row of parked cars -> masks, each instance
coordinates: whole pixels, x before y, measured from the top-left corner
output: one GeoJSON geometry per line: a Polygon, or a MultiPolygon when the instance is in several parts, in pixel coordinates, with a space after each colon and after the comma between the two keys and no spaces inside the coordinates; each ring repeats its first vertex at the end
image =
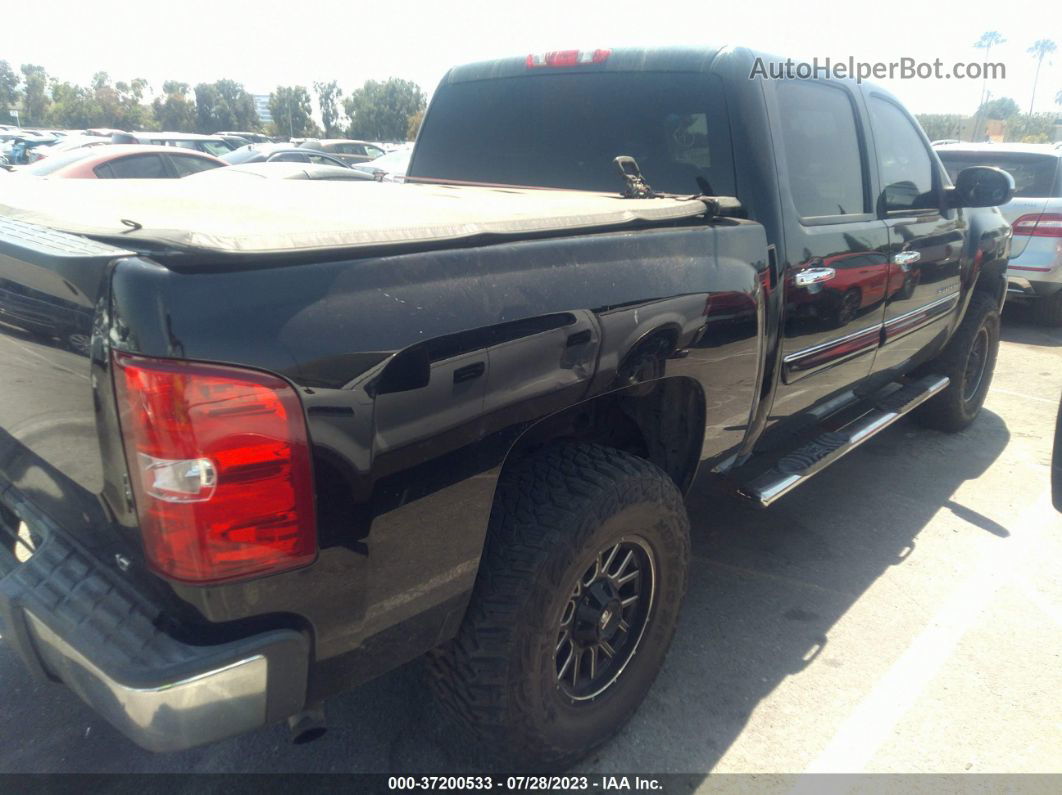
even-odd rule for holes
{"type": "Polygon", "coordinates": [[[103,129],[72,132],[62,131],[28,131],[0,129],[0,163],[7,171],[42,177],[89,178],[178,178],[227,166],[246,166],[269,163],[295,163],[314,167],[306,171],[241,168],[231,173],[250,173],[265,177],[282,175],[291,178],[303,173],[305,178],[366,179],[394,180],[402,178],[408,163],[410,144],[387,144],[345,139],[305,139],[277,142],[257,133],[223,132],[213,135],[161,132],[130,132],[103,129]]]}

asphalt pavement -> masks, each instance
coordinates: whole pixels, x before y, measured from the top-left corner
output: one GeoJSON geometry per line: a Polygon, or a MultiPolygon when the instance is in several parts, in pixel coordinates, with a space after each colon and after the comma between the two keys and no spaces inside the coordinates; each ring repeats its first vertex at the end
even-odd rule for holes
{"type": "MultiPolygon", "coordinates": [[[[819,772],[1062,772],[1062,517],[1050,508],[1048,476],[1053,428],[1062,386],[1062,330],[1035,326],[1019,306],[1007,309],[997,370],[984,412],[972,428],[947,436],[903,420],[764,512],[695,488],[689,500],[694,536],[690,589],[676,640],[658,681],[634,719],[613,741],[579,767],[586,772],[778,773],[819,772]]],[[[180,754],[154,755],[129,743],[61,686],[35,682],[5,643],[0,643],[0,772],[338,772],[441,773],[466,769],[459,749],[451,748],[449,726],[434,706],[416,662],[328,703],[329,732],[317,742],[293,747],[282,725],[180,754]]]]}

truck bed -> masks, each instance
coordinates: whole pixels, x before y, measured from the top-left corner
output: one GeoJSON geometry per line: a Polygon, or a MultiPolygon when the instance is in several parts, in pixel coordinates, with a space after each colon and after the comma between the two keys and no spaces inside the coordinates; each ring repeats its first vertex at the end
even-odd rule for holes
{"type": "Polygon", "coordinates": [[[435,245],[484,236],[516,237],[547,233],[561,233],[692,218],[705,212],[704,204],[696,199],[624,199],[619,196],[589,192],[434,185],[342,182],[312,183],[231,179],[206,183],[194,180],[43,180],[8,177],[0,203],[0,216],[88,237],[203,254],[244,255],[280,255],[412,245],[435,245]]]}

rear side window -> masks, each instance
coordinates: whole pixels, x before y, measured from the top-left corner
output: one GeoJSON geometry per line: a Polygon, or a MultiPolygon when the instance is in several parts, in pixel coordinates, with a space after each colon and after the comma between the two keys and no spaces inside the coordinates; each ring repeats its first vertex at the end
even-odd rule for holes
{"type": "Polygon", "coordinates": [[[226,154],[232,150],[228,143],[223,141],[208,140],[204,141],[197,141],[198,146],[196,146],[200,151],[204,151],[215,156],[220,156],[226,154]]]}
{"type": "Polygon", "coordinates": [[[178,177],[183,177],[188,175],[215,168],[220,165],[206,158],[183,155],[171,155],[170,160],[173,165],[178,177]]]}
{"type": "Polygon", "coordinates": [[[780,127],[787,164],[791,197],[801,217],[814,217],[868,213],[864,183],[864,170],[855,109],[846,91],[841,88],[812,80],[787,80],[779,83],[777,91],[781,116],[780,127]]]}
{"type": "Polygon", "coordinates": [[[698,178],[707,182],[711,193],[734,196],[735,191],[728,119],[721,86],[715,76],[682,72],[596,72],[576,74],[565,72],[457,83],[440,86],[429,112],[409,171],[413,177],[576,189],[615,193],[623,187],[613,159],[621,154],[635,157],[647,182],[657,191],[690,194],[701,190],[698,178]]]}
{"type": "MultiPolygon", "coordinates": [[[[296,162],[307,163],[312,161],[309,156],[301,153],[293,152],[284,152],[268,158],[270,162],[296,162]]],[[[324,161],[331,163],[330,159],[329,161],[324,161]]]]}
{"type": "Polygon", "coordinates": [[[96,167],[94,171],[99,178],[164,178],[168,176],[161,158],[158,154],[145,154],[125,157],[116,159],[107,164],[96,167]]]}
{"type": "Polygon", "coordinates": [[[933,168],[930,154],[914,124],[900,108],[891,102],[875,96],[870,99],[869,106],[876,148],[885,209],[890,212],[931,208],[938,204],[934,199],[933,168]]]}
{"type": "Polygon", "coordinates": [[[1028,153],[962,152],[938,150],[938,154],[953,183],[959,172],[968,167],[975,166],[989,166],[999,168],[1009,172],[1015,181],[1015,196],[1026,198],[1042,198],[1059,197],[1062,193],[1057,176],[1062,158],[1051,155],[1028,153]]]}

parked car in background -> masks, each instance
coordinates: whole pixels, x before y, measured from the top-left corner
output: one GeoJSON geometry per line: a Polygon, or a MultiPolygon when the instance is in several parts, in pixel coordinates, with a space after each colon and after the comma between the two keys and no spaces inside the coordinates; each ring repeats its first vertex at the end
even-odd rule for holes
{"type": "Polygon", "coordinates": [[[218,135],[203,135],[191,133],[157,132],[145,132],[117,133],[112,136],[112,143],[119,144],[137,144],[171,146],[195,150],[216,156],[220,156],[238,148],[237,144],[230,142],[218,135]]]}
{"type": "Polygon", "coordinates": [[[10,163],[18,165],[28,163],[33,155],[33,150],[39,147],[49,146],[58,140],[57,136],[44,132],[20,130],[14,133],[5,133],[0,136],[0,152],[6,156],[10,163]]]}
{"type": "Polygon", "coordinates": [[[204,171],[194,177],[227,179],[231,178],[272,179],[329,180],[371,181],[373,177],[367,173],[343,166],[274,160],[270,162],[258,162],[229,166],[225,168],[204,171]]]}
{"type": "Polygon", "coordinates": [[[1010,261],[1008,267],[1008,299],[1028,302],[1039,321],[1052,326],[1062,325],[1062,150],[1049,144],[1013,144],[968,143],[942,145],[935,150],[953,181],[962,169],[976,165],[992,166],[1008,171],[1015,180],[1015,197],[1000,209],[1012,226],[1013,236],[1010,261]]]}
{"type": "Polygon", "coordinates": [[[225,137],[236,137],[244,139],[249,143],[272,143],[273,139],[262,133],[243,131],[221,131],[216,134],[225,137]]]}
{"type": "Polygon", "coordinates": [[[368,162],[353,164],[351,168],[370,174],[374,178],[380,181],[403,181],[412,153],[412,149],[399,149],[388,153],[368,162]]]}
{"type": "Polygon", "coordinates": [[[19,174],[39,177],[60,178],[105,179],[111,178],[138,179],[178,178],[225,166],[225,162],[209,154],[191,150],[186,151],[172,147],[144,145],[117,145],[94,147],[88,150],[77,149],[45,159],[20,169],[19,174]]]}
{"type": "Polygon", "coordinates": [[[110,145],[110,140],[104,137],[81,135],[70,135],[56,140],[52,143],[36,147],[28,152],[26,158],[26,163],[34,163],[40,160],[70,151],[87,148],[110,145]]]}
{"type": "Polygon", "coordinates": [[[386,153],[383,149],[369,142],[343,139],[308,139],[299,144],[299,148],[306,148],[324,152],[351,164],[371,161],[386,153]]]}
{"type": "Polygon", "coordinates": [[[221,156],[224,161],[231,165],[250,163],[281,162],[310,163],[318,165],[325,165],[349,168],[348,164],[339,158],[322,152],[300,147],[296,147],[288,143],[279,144],[251,144],[232,151],[221,156]]]}

